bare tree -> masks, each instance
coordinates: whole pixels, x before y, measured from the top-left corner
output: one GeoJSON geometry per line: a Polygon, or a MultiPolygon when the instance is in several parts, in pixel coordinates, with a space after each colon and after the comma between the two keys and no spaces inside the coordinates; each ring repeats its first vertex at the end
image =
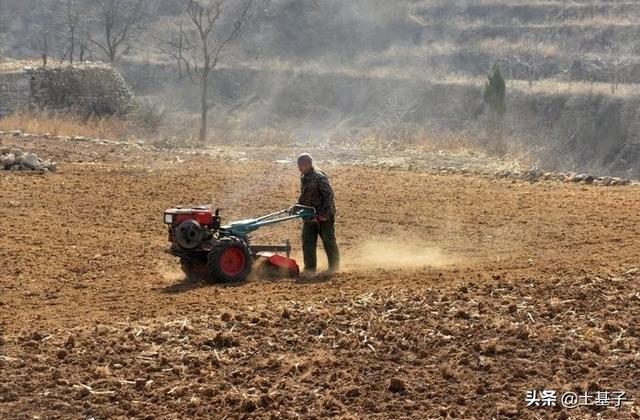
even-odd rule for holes
{"type": "Polygon", "coordinates": [[[36,14],[40,22],[37,26],[37,36],[34,37],[35,45],[39,50],[41,54],[42,66],[45,67],[48,65],[50,54],[54,43],[50,42],[50,38],[55,37],[56,27],[51,23],[55,21],[55,15],[50,11],[45,12],[47,13],[36,14]]]}
{"type": "Polygon", "coordinates": [[[620,84],[627,84],[631,83],[631,73],[632,63],[628,58],[628,56],[624,55],[618,51],[614,51],[607,57],[599,59],[600,68],[604,71],[610,85],[611,93],[615,94],[620,84]]]}
{"type": "Polygon", "coordinates": [[[51,27],[43,26],[42,37],[42,46],[43,64],[46,64],[50,48],[50,43],[49,38],[53,33],[53,29],[57,29],[63,42],[60,45],[61,49],[60,54],[60,61],[69,60],[69,64],[73,64],[77,47],[78,47],[85,32],[83,17],[83,6],[79,0],[60,0],[58,4],[54,4],[55,14],[51,16],[51,27]]]}
{"type": "Polygon", "coordinates": [[[208,102],[209,80],[211,73],[228,55],[228,48],[231,43],[238,38],[244,27],[255,0],[183,0],[191,28],[186,31],[181,24],[177,37],[168,43],[174,51],[173,57],[181,62],[190,80],[199,86],[201,91],[201,114],[199,136],[199,142],[204,143],[206,138],[208,110],[210,106],[208,102]]]}
{"type": "Polygon", "coordinates": [[[163,28],[161,35],[153,34],[151,35],[154,40],[159,51],[175,60],[178,76],[178,80],[182,80],[183,74],[185,51],[187,44],[184,28],[184,20],[178,19],[168,31],[163,28]]]}
{"type": "Polygon", "coordinates": [[[123,48],[126,44],[140,28],[142,24],[146,0],[91,0],[94,7],[96,22],[103,32],[103,37],[91,37],[89,41],[105,53],[110,62],[116,62],[122,53],[123,48]]]}

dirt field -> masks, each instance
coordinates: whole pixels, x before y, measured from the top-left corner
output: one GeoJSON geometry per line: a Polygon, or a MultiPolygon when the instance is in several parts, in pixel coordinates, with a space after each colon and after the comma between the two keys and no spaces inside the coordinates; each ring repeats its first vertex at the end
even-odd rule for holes
{"type": "MultiPolygon", "coordinates": [[[[557,183],[532,184],[479,177],[386,170],[337,164],[322,166],[332,176],[339,209],[338,232],[345,269],[327,281],[255,280],[239,285],[207,285],[185,282],[175,260],[162,252],[167,240],[161,212],[169,206],[210,203],[222,207],[225,220],[249,217],[285,207],[295,202],[298,184],[295,166],[263,161],[227,161],[191,156],[179,164],[174,154],[145,152],[79,142],[63,143],[5,138],[1,146],[18,144],[61,162],[60,173],[44,176],[0,172],[0,373],[0,418],[58,417],[229,418],[319,418],[329,416],[349,418],[506,418],[640,418],[638,405],[628,404],[618,410],[603,408],[526,408],[525,396],[528,389],[567,391],[623,390],[636,399],[640,385],[640,187],[604,188],[557,183]]],[[[260,233],[255,242],[290,239],[299,250],[298,223],[260,233]]]]}

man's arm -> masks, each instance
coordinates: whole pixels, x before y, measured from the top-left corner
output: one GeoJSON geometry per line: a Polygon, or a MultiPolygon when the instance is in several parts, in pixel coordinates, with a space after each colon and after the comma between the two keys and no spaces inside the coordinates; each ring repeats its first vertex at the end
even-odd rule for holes
{"type": "Polygon", "coordinates": [[[332,188],[327,178],[323,176],[320,181],[319,186],[321,198],[321,206],[317,210],[321,219],[325,219],[326,220],[334,216],[335,210],[334,197],[334,193],[332,188]]]}
{"type": "Polygon", "coordinates": [[[305,189],[303,177],[301,177],[300,182],[300,194],[297,203],[300,204],[304,204],[303,201],[305,193],[305,189]]]}

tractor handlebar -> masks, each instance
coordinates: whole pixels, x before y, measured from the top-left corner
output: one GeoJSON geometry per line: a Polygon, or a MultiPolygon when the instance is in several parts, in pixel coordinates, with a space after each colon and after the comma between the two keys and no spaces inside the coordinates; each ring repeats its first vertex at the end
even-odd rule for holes
{"type": "Polygon", "coordinates": [[[287,212],[290,215],[295,215],[300,216],[303,218],[309,218],[317,216],[317,212],[315,208],[298,204],[295,204],[288,209],[287,212]]]}
{"type": "Polygon", "coordinates": [[[256,219],[251,219],[234,222],[228,225],[222,226],[222,229],[236,235],[245,236],[262,227],[273,225],[297,219],[309,220],[314,218],[318,215],[316,211],[313,207],[304,206],[296,204],[287,209],[260,217],[256,219]]]}

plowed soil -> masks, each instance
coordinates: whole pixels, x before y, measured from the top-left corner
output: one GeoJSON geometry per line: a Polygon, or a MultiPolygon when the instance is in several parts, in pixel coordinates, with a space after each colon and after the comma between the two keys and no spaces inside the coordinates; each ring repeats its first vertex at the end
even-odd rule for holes
{"type": "MultiPolygon", "coordinates": [[[[227,221],[261,214],[287,207],[296,201],[298,184],[296,167],[264,160],[223,160],[199,155],[177,159],[171,154],[78,142],[4,138],[1,146],[18,145],[60,162],[60,172],[44,176],[0,172],[0,417],[9,418],[224,418],[321,418],[329,416],[348,418],[565,418],[570,417],[639,418],[638,405],[628,404],[621,408],[526,408],[525,395],[530,388],[563,391],[623,390],[635,398],[640,385],[640,188],[634,187],[607,188],[557,183],[523,183],[477,177],[377,169],[340,164],[320,165],[332,177],[339,210],[337,229],[345,269],[331,278],[307,280],[266,280],[255,277],[243,284],[207,285],[185,281],[174,258],[162,253],[167,244],[162,211],[175,205],[215,204],[227,221]]],[[[258,232],[254,242],[279,242],[288,238],[300,249],[298,222],[258,232]]]]}

